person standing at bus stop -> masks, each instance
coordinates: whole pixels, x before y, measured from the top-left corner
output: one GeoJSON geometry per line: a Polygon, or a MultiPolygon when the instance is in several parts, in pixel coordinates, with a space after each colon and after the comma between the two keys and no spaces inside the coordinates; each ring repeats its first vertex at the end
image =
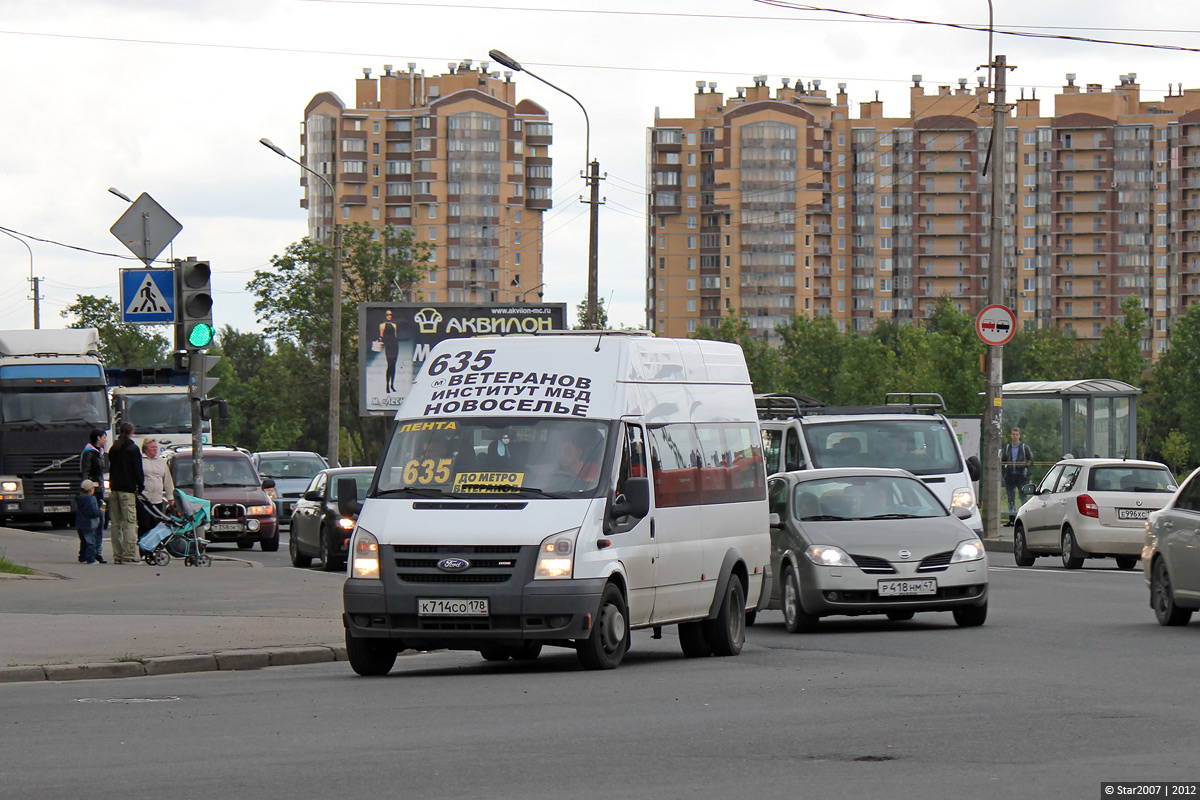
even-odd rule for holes
{"type": "MultiPolygon", "coordinates": [[[[95,485],[94,497],[103,514],[96,532],[94,557],[97,563],[107,563],[102,555],[101,549],[103,538],[103,529],[108,517],[104,513],[104,474],[108,469],[108,459],[105,449],[107,445],[107,432],[97,428],[92,430],[89,435],[89,441],[80,454],[80,470],[82,479],[89,480],[95,485]]],[[[81,551],[80,561],[85,560],[81,551]]]]}
{"type": "Polygon", "coordinates": [[[1010,514],[1006,525],[1012,525],[1019,507],[1015,502],[1015,495],[1019,490],[1022,505],[1029,499],[1023,487],[1028,483],[1033,460],[1030,447],[1021,441],[1021,428],[1015,427],[1010,431],[1011,442],[1001,448],[1000,457],[1004,485],[1010,514]]]}
{"type": "Polygon", "coordinates": [[[123,422],[120,426],[117,440],[109,450],[112,530],[112,550],[114,563],[138,563],[136,496],[144,491],[144,476],[141,450],[133,440],[134,428],[131,423],[123,422]]]}

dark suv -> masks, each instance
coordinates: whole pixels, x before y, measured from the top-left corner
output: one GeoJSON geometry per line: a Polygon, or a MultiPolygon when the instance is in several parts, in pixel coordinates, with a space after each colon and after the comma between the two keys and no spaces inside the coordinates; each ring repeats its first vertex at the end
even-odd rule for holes
{"type": "MultiPolygon", "coordinates": [[[[274,488],[274,480],[260,478],[247,452],[230,446],[212,445],[203,449],[204,485],[204,498],[212,503],[211,522],[205,537],[212,542],[236,542],[239,548],[248,549],[258,540],[263,551],[277,551],[280,543],[274,504],[267,491],[274,488]]],[[[168,464],[176,487],[189,494],[194,491],[192,450],[185,447],[168,453],[168,464]]]]}

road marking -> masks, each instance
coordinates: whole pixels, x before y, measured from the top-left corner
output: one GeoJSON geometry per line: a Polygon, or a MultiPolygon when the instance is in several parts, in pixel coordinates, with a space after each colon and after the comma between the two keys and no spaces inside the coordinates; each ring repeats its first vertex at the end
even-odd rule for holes
{"type": "Polygon", "coordinates": [[[989,571],[1002,571],[1021,572],[1029,574],[1068,574],[1079,575],[1083,574],[1136,575],[1144,577],[1143,571],[1139,568],[1131,570],[1109,569],[1089,569],[1071,570],[1060,568],[989,566],[989,571]]]}

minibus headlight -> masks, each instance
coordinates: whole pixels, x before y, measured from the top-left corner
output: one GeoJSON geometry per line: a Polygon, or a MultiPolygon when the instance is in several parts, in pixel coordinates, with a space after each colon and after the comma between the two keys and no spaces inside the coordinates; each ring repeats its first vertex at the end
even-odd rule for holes
{"type": "Polygon", "coordinates": [[[573,565],[576,540],[578,529],[559,533],[546,538],[539,546],[538,558],[535,568],[534,579],[570,579],[573,574],[573,565]]]}
{"type": "Polygon", "coordinates": [[[975,499],[973,493],[969,488],[959,488],[954,491],[951,503],[952,508],[956,507],[971,508],[975,505],[975,499]]]}
{"type": "Polygon", "coordinates": [[[807,558],[814,564],[821,566],[855,567],[855,563],[846,552],[840,548],[833,546],[811,545],[804,551],[807,558]]]}
{"type": "Polygon", "coordinates": [[[971,539],[960,542],[957,546],[951,558],[951,563],[955,563],[979,560],[984,557],[984,547],[981,541],[977,539],[971,539]]]}
{"type": "Polygon", "coordinates": [[[379,579],[379,546],[376,537],[360,529],[355,536],[351,548],[351,566],[350,573],[352,577],[370,579],[379,579]]]}

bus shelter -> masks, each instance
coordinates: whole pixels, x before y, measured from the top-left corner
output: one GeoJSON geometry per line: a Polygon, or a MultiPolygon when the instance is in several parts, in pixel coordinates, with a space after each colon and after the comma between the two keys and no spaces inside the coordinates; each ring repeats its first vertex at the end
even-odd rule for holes
{"type": "Polygon", "coordinates": [[[1136,457],[1137,415],[1137,397],[1142,390],[1124,382],[1107,379],[1087,379],[1071,381],[1039,381],[1007,383],[1003,385],[1003,442],[1008,444],[1011,427],[1021,427],[1023,441],[1030,445],[1035,462],[1033,480],[1038,480],[1059,459],[1066,456],[1115,458],[1136,457]]]}

